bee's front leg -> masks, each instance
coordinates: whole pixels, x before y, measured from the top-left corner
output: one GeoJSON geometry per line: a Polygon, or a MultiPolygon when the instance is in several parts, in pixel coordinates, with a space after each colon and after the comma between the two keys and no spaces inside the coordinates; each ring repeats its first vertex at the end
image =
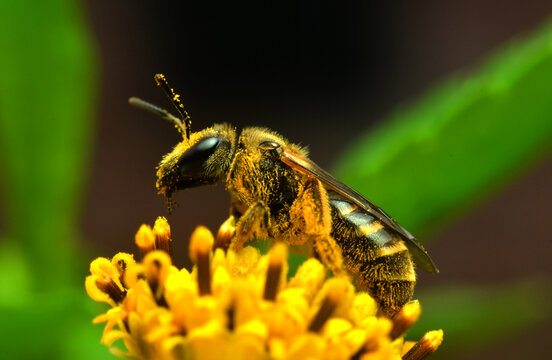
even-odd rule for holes
{"type": "Polygon", "coordinates": [[[298,224],[302,227],[301,232],[313,246],[316,253],[322,262],[332,270],[336,274],[340,274],[344,273],[342,255],[341,250],[335,240],[330,234],[332,225],[331,212],[327,193],[323,185],[317,179],[308,179],[304,187],[302,196],[299,196],[292,206],[290,213],[292,223],[298,224]]]}
{"type": "MultiPolygon", "coordinates": [[[[244,244],[255,236],[261,238],[268,238],[268,233],[270,213],[269,209],[263,201],[258,201],[258,202],[250,206],[243,215],[236,219],[232,214],[221,227],[221,229],[226,226],[229,232],[231,228],[233,228],[233,232],[229,246],[232,249],[238,251],[242,249],[244,244]]],[[[217,235],[217,243],[219,237],[217,235]]]]}

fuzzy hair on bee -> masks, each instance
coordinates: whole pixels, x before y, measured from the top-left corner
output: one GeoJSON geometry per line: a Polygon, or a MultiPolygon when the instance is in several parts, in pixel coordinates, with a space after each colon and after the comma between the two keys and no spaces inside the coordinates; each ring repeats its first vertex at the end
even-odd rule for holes
{"type": "Polygon", "coordinates": [[[272,130],[256,127],[245,128],[238,134],[237,129],[227,124],[216,124],[197,132],[191,132],[191,120],[179,99],[163,75],[157,74],[154,79],[174,105],[181,117],[177,117],[163,109],[137,98],[128,100],[133,105],[151,112],[173,123],[184,138],[170,153],[164,156],[157,169],[157,191],[167,199],[168,206],[172,208],[172,195],[175,191],[223,181],[230,196],[230,216],[222,225],[216,240],[219,248],[239,250],[254,237],[274,239],[298,246],[305,246],[337,276],[350,275],[360,289],[368,291],[378,303],[383,314],[393,317],[412,296],[416,279],[414,264],[430,273],[438,273],[437,268],[425,250],[413,236],[382,210],[356,191],[336,179],[309,159],[307,150],[290,142],[272,130]]]}
{"type": "Polygon", "coordinates": [[[229,170],[232,160],[231,155],[235,152],[236,130],[227,124],[218,124],[196,133],[192,133],[190,137],[177,144],[171,152],[164,156],[158,167],[157,174],[158,180],[156,186],[159,190],[160,194],[164,195],[167,199],[171,199],[172,193],[185,188],[207,184],[216,183],[229,170]]]}

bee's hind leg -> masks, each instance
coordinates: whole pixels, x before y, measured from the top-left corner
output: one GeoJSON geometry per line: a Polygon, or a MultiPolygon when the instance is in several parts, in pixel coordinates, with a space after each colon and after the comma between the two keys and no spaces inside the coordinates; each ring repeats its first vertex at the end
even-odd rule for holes
{"type": "Polygon", "coordinates": [[[237,251],[241,250],[244,244],[255,236],[259,238],[268,238],[269,218],[269,210],[265,203],[260,201],[249,207],[243,215],[236,220],[231,220],[232,216],[222,225],[234,221],[235,225],[233,237],[230,242],[230,248],[237,251]]]}
{"type": "MultiPolygon", "coordinates": [[[[302,236],[305,236],[305,240],[313,244],[314,250],[319,259],[337,275],[344,274],[342,255],[341,250],[333,237],[330,235],[332,223],[331,212],[326,190],[318,180],[314,179],[308,179],[303,190],[303,194],[295,201],[290,210],[290,221],[300,227],[302,236]]],[[[290,238],[290,242],[294,242],[298,243],[301,241],[294,241],[290,238]]]]}

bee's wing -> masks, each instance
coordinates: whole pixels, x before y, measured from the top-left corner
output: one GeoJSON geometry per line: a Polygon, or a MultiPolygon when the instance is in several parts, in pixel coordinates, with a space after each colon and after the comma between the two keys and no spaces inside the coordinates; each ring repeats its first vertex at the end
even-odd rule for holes
{"type": "Polygon", "coordinates": [[[358,192],[336,179],[329,173],[307,158],[298,156],[285,150],[280,155],[282,161],[287,165],[302,173],[320,180],[325,186],[343,196],[383,222],[405,238],[414,239],[414,237],[397,223],[381,209],[371,202],[358,192]]]}
{"type": "Polygon", "coordinates": [[[412,235],[399,225],[397,224],[403,230],[410,235],[408,238],[402,238],[405,239],[405,244],[413,258],[414,261],[418,267],[430,273],[439,273],[439,271],[435,264],[427,252],[419,242],[412,235]]]}
{"type": "Polygon", "coordinates": [[[381,209],[356,191],[333,177],[333,176],[313,162],[305,157],[294,154],[284,149],[280,154],[280,158],[285,164],[298,171],[306,175],[318,179],[323,185],[341,195],[378,219],[395,231],[405,240],[405,243],[411,254],[417,266],[430,273],[439,273],[438,269],[421,244],[407,231],[381,209]]]}

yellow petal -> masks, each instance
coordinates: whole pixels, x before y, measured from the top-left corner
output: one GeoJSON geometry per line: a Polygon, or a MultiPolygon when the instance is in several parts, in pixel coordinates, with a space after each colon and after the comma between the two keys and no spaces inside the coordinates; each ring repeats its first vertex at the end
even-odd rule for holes
{"type": "Polygon", "coordinates": [[[116,341],[120,339],[129,338],[130,336],[129,334],[124,331],[117,330],[113,330],[107,333],[106,333],[102,339],[102,343],[108,346],[110,346],[116,341]]]}
{"type": "Polygon", "coordinates": [[[89,297],[98,302],[106,302],[112,306],[116,306],[115,302],[110,298],[108,294],[99,289],[96,283],[97,277],[98,276],[90,275],[85,278],[85,288],[89,297]]]}

